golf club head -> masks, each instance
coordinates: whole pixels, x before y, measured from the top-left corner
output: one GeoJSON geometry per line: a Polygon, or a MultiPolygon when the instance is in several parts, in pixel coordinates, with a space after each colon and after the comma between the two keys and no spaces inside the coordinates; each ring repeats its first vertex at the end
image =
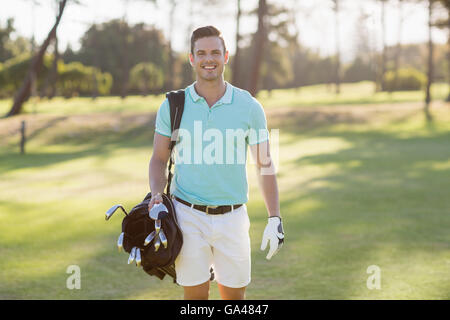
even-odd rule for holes
{"type": "Polygon", "coordinates": [[[122,205],[118,204],[116,205],[115,205],[108,210],[105,215],[105,220],[109,220],[114,213],[115,213],[118,208],[122,208],[120,209],[126,214],[124,215],[128,215],[126,211],[123,207],[122,205]]]}
{"type": "Polygon", "coordinates": [[[158,220],[159,219],[166,214],[168,214],[168,210],[166,206],[162,203],[158,203],[160,204],[154,204],[149,213],[150,218],[154,220],[158,220]]]}
{"type": "Polygon", "coordinates": [[[130,264],[135,260],[136,254],[136,247],[133,247],[130,253],[128,261],[128,264],[130,264]]]}
{"type": "Polygon", "coordinates": [[[154,243],[155,248],[155,252],[157,252],[159,250],[161,242],[160,243],[160,238],[158,237],[156,237],[154,243]]]}
{"type": "Polygon", "coordinates": [[[155,220],[155,229],[157,235],[160,231],[161,225],[161,220],[155,220]]]}
{"type": "Polygon", "coordinates": [[[147,237],[144,242],[144,246],[146,246],[152,241],[156,234],[156,231],[152,231],[147,237]]]}
{"type": "Polygon", "coordinates": [[[165,234],[163,230],[164,229],[160,229],[159,236],[160,240],[164,247],[165,248],[167,248],[168,244],[168,242],[165,234]]]}
{"type": "Polygon", "coordinates": [[[136,266],[139,267],[141,266],[141,253],[139,248],[136,248],[136,256],[135,260],[136,262],[136,266]]]}
{"type": "Polygon", "coordinates": [[[122,232],[119,236],[117,243],[118,250],[120,253],[121,249],[122,251],[123,245],[124,232],[122,232]]]}

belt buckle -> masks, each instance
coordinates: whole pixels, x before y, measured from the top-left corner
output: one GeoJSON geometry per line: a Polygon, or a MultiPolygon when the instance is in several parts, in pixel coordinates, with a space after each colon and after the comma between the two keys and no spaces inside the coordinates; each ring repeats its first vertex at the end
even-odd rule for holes
{"type": "Polygon", "coordinates": [[[209,214],[209,208],[214,209],[218,208],[219,206],[218,205],[214,206],[211,206],[207,205],[206,208],[206,213],[209,214]]]}

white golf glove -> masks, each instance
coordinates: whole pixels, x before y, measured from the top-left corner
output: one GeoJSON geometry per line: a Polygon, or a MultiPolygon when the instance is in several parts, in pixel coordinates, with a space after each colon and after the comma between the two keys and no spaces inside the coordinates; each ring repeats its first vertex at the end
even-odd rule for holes
{"type": "Polygon", "coordinates": [[[282,246],[284,242],[284,232],[282,222],[280,217],[268,217],[268,223],[264,231],[261,245],[261,249],[263,252],[266,248],[268,243],[270,242],[270,247],[266,259],[270,260],[278,251],[282,246]]]}

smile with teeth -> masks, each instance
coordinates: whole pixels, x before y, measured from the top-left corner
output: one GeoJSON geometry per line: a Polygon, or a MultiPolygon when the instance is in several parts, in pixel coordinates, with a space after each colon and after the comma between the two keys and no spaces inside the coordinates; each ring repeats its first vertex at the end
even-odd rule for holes
{"type": "Polygon", "coordinates": [[[213,65],[209,65],[207,66],[202,66],[203,69],[209,70],[213,70],[218,66],[213,65]]]}

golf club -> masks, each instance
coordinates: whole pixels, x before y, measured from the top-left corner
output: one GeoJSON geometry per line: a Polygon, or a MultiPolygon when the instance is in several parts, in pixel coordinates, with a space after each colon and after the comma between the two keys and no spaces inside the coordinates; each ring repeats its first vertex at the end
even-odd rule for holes
{"type": "Polygon", "coordinates": [[[146,246],[152,241],[156,234],[155,230],[154,232],[153,230],[147,237],[144,242],[144,246],[146,246]]]}
{"type": "Polygon", "coordinates": [[[118,208],[121,208],[124,213],[128,216],[127,212],[126,211],[123,207],[122,205],[118,204],[116,205],[115,205],[108,210],[105,215],[105,220],[109,220],[111,217],[115,212],[118,208]]]}
{"type": "Polygon", "coordinates": [[[161,226],[161,220],[155,220],[155,230],[157,234],[159,233],[161,226]]]}
{"type": "Polygon", "coordinates": [[[128,264],[130,264],[134,261],[136,254],[136,247],[133,247],[130,253],[128,261],[128,264]]]}
{"type": "Polygon", "coordinates": [[[136,265],[137,267],[141,266],[141,256],[140,249],[138,248],[136,248],[136,265]]]}
{"type": "Polygon", "coordinates": [[[119,236],[117,243],[119,253],[122,250],[123,246],[123,244],[124,232],[122,232],[119,236]]]}
{"type": "Polygon", "coordinates": [[[154,242],[155,242],[154,244],[155,248],[155,252],[157,252],[159,248],[161,243],[159,237],[156,237],[154,242]]]}
{"type": "Polygon", "coordinates": [[[160,229],[159,236],[160,239],[162,244],[163,244],[164,248],[167,248],[168,244],[168,242],[165,234],[163,230],[164,229],[160,229]]]}

